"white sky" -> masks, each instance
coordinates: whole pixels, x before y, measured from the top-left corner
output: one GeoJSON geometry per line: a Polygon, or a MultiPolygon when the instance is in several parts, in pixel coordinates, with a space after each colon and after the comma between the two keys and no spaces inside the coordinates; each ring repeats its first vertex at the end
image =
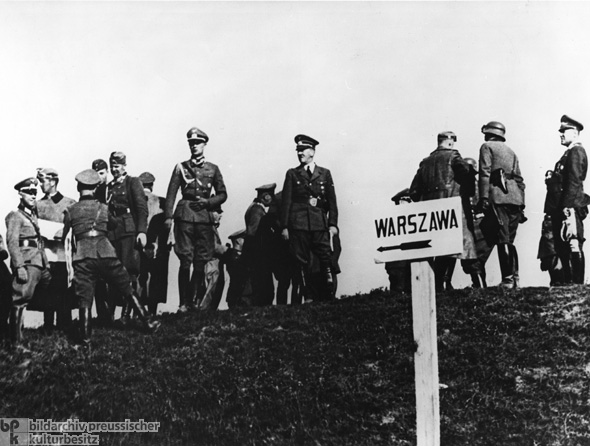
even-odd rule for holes
{"type": "MultiPolygon", "coordinates": [[[[548,279],[536,259],[545,190],[544,171],[551,169],[562,153],[557,131],[560,116],[565,113],[590,126],[589,89],[590,4],[581,2],[526,2],[111,2],[0,2],[0,142],[4,163],[0,186],[3,196],[0,212],[4,216],[19,202],[12,185],[44,166],[59,170],[63,194],[76,198],[74,175],[117,149],[127,153],[129,173],[136,175],[149,169],[156,177],[156,192],[164,195],[174,164],[189,157],[185,131],[196,125],[211,136],[205,157],[221,167],[229,193],[221,228],[222,238],[243,227],[243,215],[259,185],[275,181],[281,189],[286,169],[297,164],[292,137],[301,132],[320,140],[315,162],[332,170],[337,190],[343,248],[339,294],[352,294],[388,284],[383,266],[374,264],[369,240],[374,236],[372,218],[392,207],[389,197],[409,184],[421,159],[436,147],[436,134],[444,129],[456,132],[461,155],[476,157],[483,138],[479,128],[489,120],[499,120],[507,126],[507,143],[518,153],[527,188],[527,223],[520,228],[516,243],[520,253],[522,286],[547,285],[548,279]]],[[[500,280],[495,253],[489,262],[492,285],[500,280]]],[[[465,286],[469,282],[457,264],[455,283],[465,286]]]]}

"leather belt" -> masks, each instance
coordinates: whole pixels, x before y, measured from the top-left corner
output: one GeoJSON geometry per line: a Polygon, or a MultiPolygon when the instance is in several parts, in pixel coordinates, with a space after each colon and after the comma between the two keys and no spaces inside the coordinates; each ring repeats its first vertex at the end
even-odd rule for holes
{"type": "Polygon", "coordinates": [[[103,236],[107,236],[107,234],[105,231],[101,231],[93,229],[89,231],[74,235],[77,241],[84,239],[98,237],[103,236]]]}
{"type": "Polygon", "coordinates": [[[115,208],[111,211],[112,213],[112,214],[118,217],[122,215],[124,215],[131,212],[132,211],[128,208],[115,208]]]}
{"type": "Polygon", "coordinates": [[[31,239],[20,239],[19,242],[19,247],[39,247],[40,245],[41,244],[37,241],[39,240],[31,239]]]}

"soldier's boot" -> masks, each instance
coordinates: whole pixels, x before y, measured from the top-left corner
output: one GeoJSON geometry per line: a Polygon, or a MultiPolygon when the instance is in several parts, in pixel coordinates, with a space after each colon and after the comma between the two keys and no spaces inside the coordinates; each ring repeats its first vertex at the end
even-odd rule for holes
{"type": "Polygon", "coordinates": [[[44,311],[43,314],[44,315],[43,320],[44,318],[43,330],[47,333],[49,333],[55,330],[55,312],[52,310],[48,311],[44,311]]]}
{"type": "Polygon", "coordinates": [[[500,285],[502,288],[511,289],[514,287],[514,267],[513,258],[510,247],[510,244],[505,243],[497,245],[498,250],[498,254],[502,279],[500,285]]]}
{"type": "Polygon", "coordinates": [[[485,279],[485,275],[478,273],[473,273],[471,274],[472,284],[472,288],[476,289],[477,288],[487,288],[487,284],[485,279]]]}
{"type": "Polygon", "coordinates": [[[91,327],[91,308],[81,307],[83,308],[79,308],[79,322],[80,326],[79,328],[80,332],[80,336],[81,342],[84,347],[90,347],[91,327]]]}
{"type": "Polygon", "coordinates": [[[131,318],[132,307],[129,303],[125,302],[122,308],[121,316],[118,322],[120,326],[125,327],[126,327],[130,324],[131,318]]]}
{"type": "Polygon", "coordinates": [[[335,288],[334,277],[331,267],[326,267],[324,272],[325,280],[325,284],[326,290],[325,295],[323,300],[330,300],[332,297],[334,293],[334,286],[335,288]]]}
{"type": "Polygon", "coordinates": [[[585,261],[583,253],[579,252],[572,252],[571,255],[572,275],[573,283],[578,284],[583,284],[585,276],[585,261]]]}
{"type": "Polygon", "coordinates": [[[24,307],[20,306],[15,307],[11,307],[9,319],[10,341],[12,348],[22,348],[23,337],[22,332],[22,327],[24,307]]]}
{"type": "Polygon", "coordinates": [[[191,288],[190,273],[190,269],[180,268],[178,274],[179,298],[179,312],[183,313],[188,311],[187,304],[187,294],[189,294],[191,288]]]}
{"type": "Polygon", "coordinates": [[[443,276],[444,288],[447,292],[454,289],[452,285],[452,278],[456,264],[456,259],[454,258],[448,258],[446,262],[446,267],[445,267],[443,276]]]}
{"type": "Polygon", "coordinates": [[[204,271],[200,270],[193,271],[192,284],[192,289],[190,301],[189,309],[194,310],[198,310],[202,303],[206,293],[205,276],[204,271]]]}
{"type": "Polygon", "coordinates": [[[147,310],[140,302],[138,298],[135,294],[133,294],[127,297],[127,301],[136,313],[137,314],[145,329],[149,332],[154,332],[160,327],[161,323],[150,316],[147,310]]]}
{"type": "Polygon", "coordinates": [[[512,244],[509,245],[510,249],[510,252],[512,260],[513,268],[513,284],[514,282],[513,288],[515,289],[520,287],[519,268],[519,264],[518,253],[515,246],[512,244]]]}
{"type": "Polygon", "coordinates": [[[304,267],[299,269],[299,294],[301,302],[311,302],[312,300],[310,290],[309,291],[308,278],[304,267]]]}

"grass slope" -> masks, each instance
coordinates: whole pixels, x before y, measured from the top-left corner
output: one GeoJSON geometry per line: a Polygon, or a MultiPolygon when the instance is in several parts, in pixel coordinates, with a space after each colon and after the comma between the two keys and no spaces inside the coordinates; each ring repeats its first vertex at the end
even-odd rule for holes
{"type": "MultiPolygon", "coordinates": [[[[87,356],[61,335],[42,336],[36,329],[24,331],[31,353],[0,354],[0,417],[22,417],[61,420],[76,418],[85,421],[160,421],[159,433],[100,433],[100,445],[415,445],[415,401],[410,297],[401,295],[390,299],[382,289],[325,304],[228,311],[205,314],[164,315],[161,331],[152,336],[133,331],[95,329],[91,356],[87,356]]],[[[459,290],[437,297],[440,382],[448,386],[441,390],[441,439],[443,445],[590,445],[590,355],[588,351],[589,290],[584,286],[559,289],[527,288],[508,294],[496,288],[484,290],[459,290]]]]}

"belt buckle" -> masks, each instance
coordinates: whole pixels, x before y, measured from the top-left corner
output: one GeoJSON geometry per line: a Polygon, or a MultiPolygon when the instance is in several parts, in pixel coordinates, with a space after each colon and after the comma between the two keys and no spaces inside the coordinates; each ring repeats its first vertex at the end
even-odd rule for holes
{"type": "Polygon", "coordinates": [[[92,229],[87,233],[92,237],[96,237],[98,235],[98,231],[94,230],[96,229],[92,229]]]}
{"type": "Polygon", "coordinates": [[[319,200],[315,197],[310,197],[308,201],[310,205],[314,207],[317,206],[317,201],[319,200]]]}

